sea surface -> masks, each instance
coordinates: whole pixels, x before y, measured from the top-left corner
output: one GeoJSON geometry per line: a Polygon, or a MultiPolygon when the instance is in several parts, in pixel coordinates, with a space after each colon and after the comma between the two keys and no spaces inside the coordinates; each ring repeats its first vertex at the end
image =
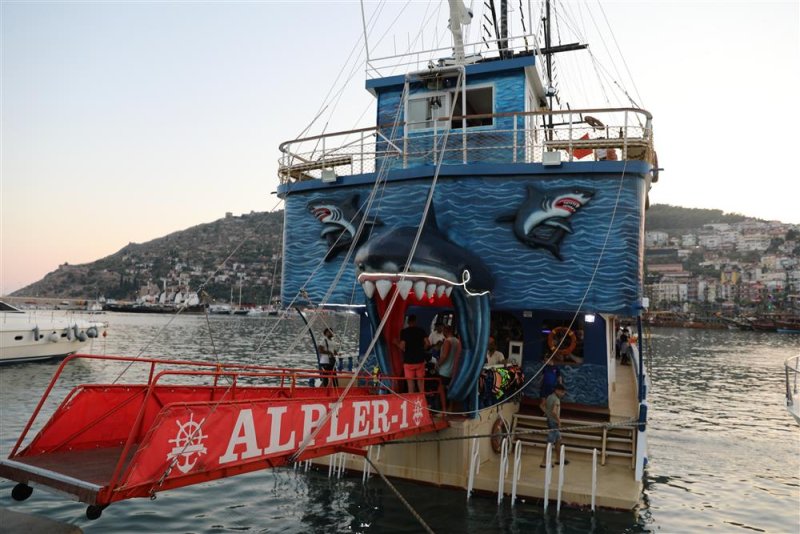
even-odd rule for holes
{"type": "MultiPolygon", "coordinates": [[[[800,428],[784,409],[784,359],[800,354],[800,335],[729,331],[663,329],[653,329],[647,337],[646,361],[651,371],[649,443],[649,460],[641,508],[634,512],[590,512],[565,509],[556,517],[554,505],[544,514],[541,504],[519,502],[512,508],[507,497],[499,507],[493,498],[477,496],[467,501],[465,491],[445,490],[393,480],[393,484],[433,531],[458,533],[533,532],[561,534],[635,532],[693,533],[710,531],[728,533],[768,532],[793,534],[800,532],[800,428]]],[[[329,480],[327,470],[304,472],[283,467],[157,494],[157,500],[137,499],[112,504],[96,522],[85,519],[85,505],[37,489],[29,500],[15,503],[9,496],[14,483],[0,479],[0,506],[77,525],[89,533],[321,532],[414,533],[423,529],[388,486],[376,476],[363,485],[360,474],[329,480]]],[[[314,361],[310,339],[299,319],[149,315],[105,314],[98,317],[110,322],[107,337],[96,340],[83,352],[110,355],[152,356],[211,361],[220,360],[310,367],[314,361]]],[[[57,362],[0,367],[0,454],[8,454],[56,369],[57,362]]],[[[122,374],[123,366],[84,360],[69,366],[46,408],[48,415],[71,387],[79,383],[111,381],[122,374]]],[[[325,316],[340,335],[346,354],[355,354],[357,320],[352,316],[325,316]]],[[[134,367],[122,375],[122,381],[137,377],[134,367]]],[[[320,333],[323,323],[320,319],[314,330],[320,333]]]]}

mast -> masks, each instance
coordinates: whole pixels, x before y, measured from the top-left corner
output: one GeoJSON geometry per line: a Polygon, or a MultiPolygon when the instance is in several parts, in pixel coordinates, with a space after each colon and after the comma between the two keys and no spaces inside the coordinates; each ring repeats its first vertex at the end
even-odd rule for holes
{"type": "Polygon", "coordinates": [[[510,56],[508,49],[508,9],[507,0],[501,0],[500,34],[500,38],[498,43],[500,55],[501,58],[506,58],[510,56]]]}
{"type": "Polygon", "coordinates": [[[472,19],[472,12],[459,0],[448,0],[450,11],[449,28],[453,36],[454,46],[454,56],[456,65],[464,65],[464,49],[462,29],[462,25],[469,25],[472,19]]]}
{"type": "MultiPolygon", "coordinates": [[[[551,19],[550,0],[545,0],[545,17],[542,19],[543,23],[545,46],[540,52],[545,56],[547,81],[546,93],[549,109],[553,111],[553,100],[557,92],[553,80],[552,68],[553,58],[553,54],[562,52],[578,50],[588,48],[588,44],[575,43],[553,46],[551,42],[551,19]]],[[[548,127],[552,132],[553,122],[553,118],[551,113],[548,119],[548,127]]]]}

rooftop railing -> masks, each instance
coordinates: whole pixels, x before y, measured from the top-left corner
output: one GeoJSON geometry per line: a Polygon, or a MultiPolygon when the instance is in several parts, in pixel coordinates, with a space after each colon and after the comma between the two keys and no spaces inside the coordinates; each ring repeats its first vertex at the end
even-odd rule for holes
{"type": "Polygon", "coordinates": [[[602,159],[643,160],[653,162],[653,132],[650,112],[636,108],[582,109],[580,110],[519,112],[458,116],[430,120],[423,123],[395,123],[286,141],[280,145],[279,177],[282,183],[310,180],[335,181],[337,176],[348,176],[433,165],[464,165],[484,163],[537,163],[555,164],[565,161],[594,161],[602,159]],[[558,153],[555,163],[553,159],[552,153],[558,153]]]}

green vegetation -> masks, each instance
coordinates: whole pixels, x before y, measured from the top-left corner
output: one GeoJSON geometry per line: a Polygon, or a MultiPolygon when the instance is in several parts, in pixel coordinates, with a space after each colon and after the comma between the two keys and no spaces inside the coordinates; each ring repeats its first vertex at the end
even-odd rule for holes
{"type": "Polygon", "coordinates": [[[717,223],[733,223],[743,221],[748,218],[743,215],[734,213],[725,213],[721,210],[709,209],[686,208],[664,204],[653,204],[647,212],[646,227],[647,231],[659,230],[663,231],[699,228],[706,224],[717,223]]]}

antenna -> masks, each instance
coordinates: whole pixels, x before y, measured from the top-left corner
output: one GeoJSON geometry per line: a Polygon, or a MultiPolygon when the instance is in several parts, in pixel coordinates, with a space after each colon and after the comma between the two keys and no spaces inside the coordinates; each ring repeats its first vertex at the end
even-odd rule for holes
{"type": "Polygon", "coordinates": [[[473,16],[472,11],[468,9],[460,0],[448,0],[450,11],[449,28],[453,36],[454,46],[454,56],[456,65],[464,65],[464,49],[462,29],[462,25],[466,25],[470,24],[473,16]]]}

